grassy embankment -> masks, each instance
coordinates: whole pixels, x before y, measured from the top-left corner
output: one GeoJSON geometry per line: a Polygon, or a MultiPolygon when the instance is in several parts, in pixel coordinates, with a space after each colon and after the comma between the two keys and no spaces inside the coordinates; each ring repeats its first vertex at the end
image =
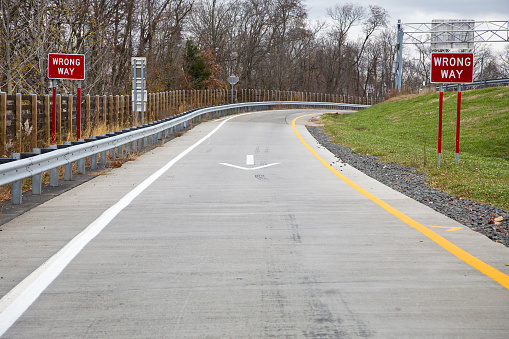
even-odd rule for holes
{"type": "Polygon", "coordinates": [[[333,136],[333,141],[353,149],[357,153],[379,156],[381,161],[398,163],[417,168],[418,172],[428,175],[428,182],[434,187],[460,197],[500,207],[509,211],[509,87],[500,87],[462,92],[460,150],[460,165],[455,165],[455,141],[457,92],[444,93],[442,154],[441,167],[437,168],[438,103],[439,93],[401,97],[392,99],[355,114],[345,115],[329,114],[323,117],[326,131],[333,136]]]}

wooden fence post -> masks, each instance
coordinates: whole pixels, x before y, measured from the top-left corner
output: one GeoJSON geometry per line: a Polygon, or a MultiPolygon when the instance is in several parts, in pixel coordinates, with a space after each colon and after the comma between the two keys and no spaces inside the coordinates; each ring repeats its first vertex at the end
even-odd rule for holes
{"type": "Polygon", "coordinates": [[[156,113],[154,121],[156,121],[160,120],[164,110],[164,99],[163,92],[159,92],[157,95],[156,100],[157,106],[156,113]]]}
{"type": "Polygon", "coordinates": [[[31,103],[32,119],[31,117],[32,123],[32,148],[37,148],[38,142],[38,110],[37,112],[38,106],[38,97],[36,94],[32,94],[34,95],[31,95],[31,103]]]}
{"type": "Polygon", "coordinates": [[[167,117],[168,115],[168,92],[166,91],[162,93],[163,101],[162,99],[163,106],[162,110],[162,114],[160,118],[163,119],[167,117]]]}
{"type": "Polygon", "coordinates": [[[170,94],[170,112],[169,116],[171,116],[173,112],[174,107],[176,107],[176,97],[175,95],[176,91],[171,91],[170,94]]]}
{"type": "Polygon", "coordinates": [[[115,129],[114,112],[114,104],[113,95],[109,95],[109,126],[108,130],[112,133],[115,129]]]}
{"type": "Polygon", "coordinates": [[[105,95],[103,95],[103,115],[104,127],[107,132],[110,131],[109,128],[107,118],[107,96],[105,95]]]}
{"type": "Polygon", "coordinates": [[[146,123],[148,123],[152,121],[152,119],[154,108],[154,95],[155,94],[151,93],[149,94],[148,95],[147,106],[148,104],[147,113],[147,119],[146,123]]]}
{"type": "MultiPolygon", "coordinates": [[[[94,100],[95,103],[94,108],[94,117],[93,122],[94,120],[93,126],[97,126],[98,127],[100,123],[100,113],[99,115],[100,109],[100,99],[98,95],[95,95],[94,100]]],[[[91,133],[92,131],[93,127],[92,129],[91,127],[91,133]]]]}
{"type": "Polygon", "coordinates": [[[125,96],[124,97],[125,106],[124,117],[124,123],[126,127],[133,127],[134,125],[134,117],[132,117],[133,112],[132,112],[131,108],[130,97],[131,96],[127,95],[125,96]]]}
{"type": "Polygon", "coordinates": [[[125,96],[123,95],[121,95],[119,99],[120,110],[119,115],[119,125],[123,128],[127,127],[125,121],[125,112],[124,114],[125,106],[125,96]]]}
{"type": "Polygon", "coordinates": [[[51,142],[51,120],[50,116],[51,112],[50,105],[50,96],[45,94],[44,99],[44,111],[45,115],[44,122],[44,132],[45,144],[49,145],[51,142]]]}
{"type": "Polygon", "coordinates": [[[62,142],[62,137],[61,133],[62,127],[62,96],[59,94],[57,94],[56,103],[56,143],[58,144],[62,142]]]}
{"type": "MultiPolygon", "coordinates": [[[[89,94],[88,93],[85,97],[86,109],[86,126],[84,130],[85,131],[89,133],[91,132],[91,99],[89,94]]],[[[86,137],[90,136],[88,135],[84,136],[86,137]]]]}
{"type": "Polygon", "coordinates": [[[155,105],[154,106],[154,112],[153,121],[157,121],[160,113],[160,93],[156,93],[154,96],[155,105]]]}
{"type": "Polygon", "coordinates": [[[180,110],[180,104],[181,106],[180,97],[180,90],[177,90],[175,94],[176,108],[176,113],[174,114],[179,114],[180,110]]]}
{"type": "Polygon", "coordinates": [[[0,157],[2,157],[6,155],[6,135],[7,127],[6,123],[7,121],[6,116],[7,108],[6,110],[7,104],[7,94],[4,92],[0,92],[0,157]]]}
{"type": "Polygon", "coordinates": [[[21,122],[22,116],[22,96],[19,92],[15,96],[15,117],[16,115],[15,125],[16,133],[15,131],[16,137],[16,149],[18,153],[22,152],[22,120],[21,122]]]}
{"type": "Polygon", "coordinates": [[[118,130],[120,127],[121,126],[119,118],[120,104],[120,99],[119,95],[116,95],[115,98],[115,117],[116,129],[118,130]]]}
{"type": "Polygon", "coordinates": [[[73,117],[73,95],[69,95],[68,98],[67,111],[68,115],[68,119],[67,123],[68,127],[68,134],[70,138],[70,140],[75,139],[72,137],[73,133],[73,127],[72,123],[73,117]]]}

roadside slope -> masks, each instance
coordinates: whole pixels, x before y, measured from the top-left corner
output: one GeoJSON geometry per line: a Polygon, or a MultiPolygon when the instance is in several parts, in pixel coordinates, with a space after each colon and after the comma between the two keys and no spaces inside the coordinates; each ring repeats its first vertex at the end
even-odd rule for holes
{"type": "Polygon", "coordinates": [[[418,172],[426,175],[428,183],[433,187],[458,197],[485,203],[509,210],[509,130],[506,125],[509,120],[509,88],[500,87],[462,92],[461,134],[460,143],[460,165],[454,163],[456,118],[456,92],[444,93],[444,112],[441,168],[436,167],[438,116],[438,93],[400,99],[392,99],[352,115],[327,115],[324,119],[326,132],[332,136],[332,141],[350,148],[357,153],[378,156],[382,162],[396,162],[402,165],[416,168],[418,172]]]}

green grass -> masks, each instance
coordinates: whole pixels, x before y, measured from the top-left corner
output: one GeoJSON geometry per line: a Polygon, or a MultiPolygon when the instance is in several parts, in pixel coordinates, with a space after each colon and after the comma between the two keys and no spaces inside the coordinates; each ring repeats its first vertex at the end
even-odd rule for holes
{"type": "Polygon", "coordinates": [[[460,161],[459,165],[455,165],[455,141],[457,92],[444,92],[442,152],[441,167],[437,168],[438,105],[439,93],[392,99],[357,113],[346,115],[328,114],[323,117],[326,132],[333,136],[333,141],[353,149],[357,153],[379,156],[381,161],[398,163],[417,168],[418,172],[428,175],[428,181],[432,186],[457,196],[500,207],[509,211],[509,87],[500,87],[480,90],[462,92],[461,116],[460,161]]]}

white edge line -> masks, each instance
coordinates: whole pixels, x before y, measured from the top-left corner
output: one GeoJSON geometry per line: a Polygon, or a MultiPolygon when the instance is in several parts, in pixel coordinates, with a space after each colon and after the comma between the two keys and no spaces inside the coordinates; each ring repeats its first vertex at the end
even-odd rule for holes
{"type": "Polygon", "coordinates": [[[186,155],[216,132],[229,120],[240,116],[252,114],[253,112],[233,116],[224,120],[213,130],[204,137],[188,148],[170,161],[164,166],[150,176],[123,197],[114,205],[109,208],[100,216],[54,255],[11,290],[0,301],[0,337],[8,330],[35,301],[42,293],[59,275],[65,268],[80,252],[88,243],[92,240],[126,207],[141,193],[163,174],[186,155]]]}

